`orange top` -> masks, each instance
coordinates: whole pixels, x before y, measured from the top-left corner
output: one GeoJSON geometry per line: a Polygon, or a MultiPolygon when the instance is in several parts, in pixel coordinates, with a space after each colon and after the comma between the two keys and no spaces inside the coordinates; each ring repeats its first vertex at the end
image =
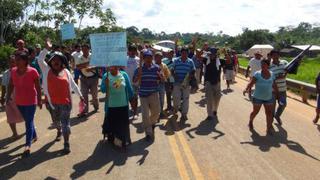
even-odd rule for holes
{"type": "Polygon", "coordinates": [[[57,76],[51,71],[53,70],[49,70],[48,75],[48,80],[47,78],[48,86],[48,92],[50,96],[52,104],[67,104],[71,103],[70,93],[69,88],[69,83],[67,74],[64,70],[62,73],[64,74],[61,76],[57,76]]]}

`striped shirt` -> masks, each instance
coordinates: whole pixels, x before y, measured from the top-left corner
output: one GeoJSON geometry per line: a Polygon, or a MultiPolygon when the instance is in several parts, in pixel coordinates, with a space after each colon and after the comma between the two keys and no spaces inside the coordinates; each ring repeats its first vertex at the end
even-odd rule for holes
{"type": "Polygon", "coordinates": [[[176,77],[175,82],[177,83],[181,83],[183,82],[185,78],[190,72],[195,71],[195,66],[192,60],[188,58],[187,60],[183,62],[180,57],[174,60],[173,68],[174,72],[174,73],[176,77]]]}
{"type": "Polygon", "coordinates": [[[280,60],[279,65],[278,65],[271,63],[270,67],[269,68],[273,73],[276,78],[275,82],[276,82],[278,89],[279,92],[285,92],[287,89],[286,83],[286,79],[285,77],[283,78],[278,79],[278,77],[286,73],[285,68],[288,63],[286,60],[280,60]]]}
{"type": "MultiPolygon", "coordinates": [[[[139,96],[142,97],[147,97],[154,93],[159,91],[159,84],[160,78],[157,74],[161,71],[159,66],[155,64],[152,64],[151,67],[147,67],[146,65],[143,65],[142,69],[142,73],[141,80],[139,88],[139,96]]],[[[138,73],[139,69],[140,68],[137,68],[134,74],[134,77],[136,77],[138,73]]]]}

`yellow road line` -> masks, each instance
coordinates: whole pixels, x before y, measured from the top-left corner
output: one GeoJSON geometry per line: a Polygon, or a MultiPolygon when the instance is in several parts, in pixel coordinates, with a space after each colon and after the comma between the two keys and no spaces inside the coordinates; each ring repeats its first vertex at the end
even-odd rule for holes
{"type": "MultiPolygon", "coordinates": [[[[175,159],[178,171],[180,176],[182,180],[188,180],[190,179],[186,169],[186,167],[184,163],[183,159],[179,150],[179,148],[176,140],[174,135],[170,135],[172,136],[168,136],[170,146],[175,159]]],[[[169,122],[167,119],[163,124],[163,126],[167,127],[169,126],[167,126],[169,122]]]]}
{"type": "Polygon", "coordinates": [[[202,180],[204,179],[203,174],[202,174],[198,165],[194,157],[188,144],[181,131],[180,131],[175,134],[178,136],[178,137],[183,148],[185,154],[188,160],[190,166],[194,175],[197,180],[202,180]]]}
{"type": "Polygon", "coordinates": [[[185,180],[189,180],[190,179],[188,174],[186,170],[186,167],[184,163],[178,147],[176,140],[174,136],[168,136],[170,145],[175,159],[176,160],[176,164],[180,175],[181,179],[185,180]]]}

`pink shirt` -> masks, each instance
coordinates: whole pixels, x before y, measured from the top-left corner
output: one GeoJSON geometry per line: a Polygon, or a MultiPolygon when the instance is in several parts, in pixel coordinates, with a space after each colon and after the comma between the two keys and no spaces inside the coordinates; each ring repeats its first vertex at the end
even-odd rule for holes
{"type": "Polygon", "coordinates": [[[39,79],[39,75],[35,68],[28,66],[27,71],[22,75],[18,75],[16,67],[12,69],[11,73],[11,77],[13,84],[15,92],[15,101],[17,105],[24,105],[22,106],[31,105],[36,105],[37,103],[37,92],[35,86],[35,80],[39,79]]]}

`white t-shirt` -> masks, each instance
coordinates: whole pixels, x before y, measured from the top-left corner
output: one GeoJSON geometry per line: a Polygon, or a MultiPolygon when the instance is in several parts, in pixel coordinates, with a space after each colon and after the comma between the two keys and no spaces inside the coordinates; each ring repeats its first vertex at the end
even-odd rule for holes
{"type": "Polygon", "coordinates": [[[138,68],[140,59],[139,58],[139,57],[132,58],[128,57],[127,66],[125,69],[126,72],[129,76],[131,83],[133,80],[133,78],[135,70],[138,68]]]}
{"type": "Polygon", "coordinates": [[[78,52],[76,51],[71,54],[71,55],[73,58],[75,62],[76,65],[78,61],[79,63],[79,60],[83,54],[82,51],[78,52]]]}
{"type": "Polygon", "coordinates": [[[79,55],[79,57],[76,61],[75,59],[75,64],[77,65],[86,63],[90,62],[91,57],[91,53],[89,53],[88,57],[84,57],[83,53],[80,57],[79,55]]]}
{"type": "Polygon", "coordinates": [[[256,72],[261,70],[261,60],[260,60],[253,58],[249,61],[249,65],[251,68],[250,77],[253,77],[256,72]]]}

